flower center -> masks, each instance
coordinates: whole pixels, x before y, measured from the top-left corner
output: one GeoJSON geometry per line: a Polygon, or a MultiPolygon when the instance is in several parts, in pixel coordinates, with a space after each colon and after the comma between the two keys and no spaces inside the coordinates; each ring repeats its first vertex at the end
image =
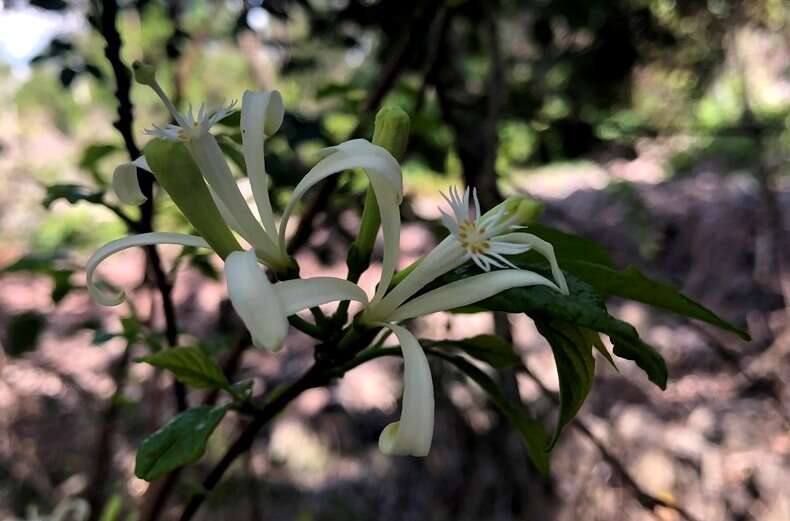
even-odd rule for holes
{"type": "Polygon", "coordinates": [[[465,219],[458,226],[459,232],[458,237],[462,247],[472,254],[481,254],[487,252],[490,248],[490,243],[487,236],[485,227],[478,227],[476,223],[469,219],[465,219]]]}

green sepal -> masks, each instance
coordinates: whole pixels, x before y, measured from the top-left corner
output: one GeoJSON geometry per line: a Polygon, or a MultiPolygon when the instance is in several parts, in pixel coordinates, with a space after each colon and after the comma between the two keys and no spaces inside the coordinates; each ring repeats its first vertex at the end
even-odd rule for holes
{"type": "Polygon", "coordinates": [[[242,248],[223,219],[213,201],[198,167],[183,144],[155,138],[144,147],[144,155],[159,184],[165,189],[179,209],[217,254],[224,259],[232,252],[242,248]]]}

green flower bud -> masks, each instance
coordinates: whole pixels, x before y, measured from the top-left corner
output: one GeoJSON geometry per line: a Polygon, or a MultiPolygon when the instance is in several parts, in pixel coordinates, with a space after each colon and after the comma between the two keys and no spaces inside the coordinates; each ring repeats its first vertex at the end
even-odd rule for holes
{"type": "Polygon", "coordinates": [[[410,128],[410,119],[407,113],[399,107],[385,107],[378,112],[375,119],[375,127],[372,142],[388,150],[397,160],[401,160],[407,146],[410,128]]]}
{"type": "MultiPolygon", "coordinates": [[[[347,262],[349,272],[355,278],[368,267],[375,240],[380,224],[380,216],[377,201],[373,191],[370,187],[367,192],[359,231],[357,239],[349,251],[347,262]]],[[[405,111],[397,107],[387,107],[380,110],[375,119],[374,135],[372,140],[373,144],[383,147],[398,160],[403,157],[408,141],[410,126],[410,118],[405,111]]]]}
{"type": "Polygon", "coordinates": [[[156,84],[155,74],[157,69],[152,65],[136,60],[132,65],[135,80],[139,83],[144,85],[153,86],[156,84]]]}
{"type": "Polygon", "coordinates": [[[544,209],[543,203],[526,196],[511,196],[501,203],[487,212],[487,213],[496,211],[504,205],[506,209],[506,215],[508,219],[514,218],[513,224],[517,226],[527,226],[537,221],[538,218],[544,209]]]}

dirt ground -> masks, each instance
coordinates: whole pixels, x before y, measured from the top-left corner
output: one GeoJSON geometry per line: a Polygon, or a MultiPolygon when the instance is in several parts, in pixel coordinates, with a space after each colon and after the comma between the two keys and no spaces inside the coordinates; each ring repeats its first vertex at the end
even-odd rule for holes
{"type": "MultiPolygon", "coordinates": [[[[750,327],[752,343],[633,304],[612,303],[612,310],[636,325],[644,337],[661,351],[669,363],[670,383],[665,393],[653,387],[636,368],[622,361],[619,374],[599,359],[596,383],[579,419],[609,451],[608,460],[578,429],[568,428],[553,453],[551,477],[545,480],[531,471],[517,435],[489,408],[481,394],[451,370],[434,365],[438,412],[434,447],[428,459],[386,458],[375,449],[379,431],[397,413],[400,365],[393,360],[379,360],[354,370],[333,388],[308,391],[261,436],[251,456],[238,464],[213,496],[201,519],[352,520],[578,520],[602,521],[681,520],[684,515],[670,508],[647,509],[617,471],[617,460],[646,493],[682,507],[691,519],[702,521],[787,521],[790,517],[790,339],[778,274],[765,260],[767,241],[760,230],[761,208],[757,184],[747,175],[718,176],[703,170],[690,177],[669,181],[642,179],[627,185],[611,184],[613,169],[576,174],[574,189],[537,177],[513,183],[547,200],[546,222],[573,230],[605,244],[622,267],[631,263],[680,288],[727,318],[750,327]]],[[[61,499],[83,495],[89,480],[100,415],[115,389],[106,369],[124,348],[117,340],[95,347],[82,324],[98,321],[113,329],[118,315],[93,305],[85,293],[74,293],[55,308],[49,301],[49,282],[14,275],[0,279],[0,327],[10,315],[35,306],[51,318],[39,349],[24,356],[0,360],[0,520],[22,514],[26,506],[38,505],[41,512],[50,512],[61,499]]],[[[145,494],[148,484],[133,477],[134,446],[170,413],[163,378],[153,378],[149,366],[134,363],[124,398],[143,406],[122,408],[110,481],[129,509],[145,494]]],[[[175,295],[184,330],[199,338],[228,326],[223,285],[187,271],[179,277],[175,295]]],[[[241,376],[259,375],[256,392],[296,376],[310,362],[311,348],[305,336],[293,332],[283,354],[248,352],[243,359],[241,376]]],[[[526,317],[510,316],[515,342],[532,372],[550,390],[558,389],[551,353],[526,317]]],[[[459,318],[442,312],[414,325],[424,337],[461,336],[492,331],[495,321],[487,313],[459,318]]],[[[141,254],[131,251],[105,264],[106,276],[126,288],[140,282],[141,254]]],[[[186,494],[226,445],[237,420],[224,422],[202,463],[189,471],[179,496],[186,494]]],[[[531,379],[519,374],[516,384],[526,404],[548,423],[554,408],[531,379]]],[[[407,263],[430,247],[431,236],[420,224],[406,224],[402,241],[407,263]]],[[[318,270],[342,275],[342,263],[323,268],[310,253],[303,255],[306,275],[318,270]]],[[[434,201],[414,200],[417,214],[430,214],[434,201]]],[[[313,240],[317,247],[333,243],[329,232],[319,232],[313,240]]],[[[152,304],[144,290],[135,297],[142,313],[152,304]]],[[[781,207],[790,214],[790,194],[780,191],[781,207]]],[[[369,273],[362,282],[371,285],[376,278],[369,273]]]]}

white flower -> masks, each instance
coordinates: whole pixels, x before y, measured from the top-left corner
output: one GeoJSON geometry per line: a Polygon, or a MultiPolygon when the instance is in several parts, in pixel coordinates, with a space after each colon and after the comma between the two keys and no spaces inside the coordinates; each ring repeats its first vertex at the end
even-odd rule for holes
{"type": "Polygon", "coordinates": [[[242,319],[251,334],[254,345],[275,351],[280,349],[287,333],[288,325],[287,317],[299,311],[330,302],[344,300],[355,300],[367,306],[367,297],[363,290],[355,284],[345,280],[332,277],[318,277],[307,279],[296,279],[272,284],[258,264],[254,253],[237,251],[230,254],[226,260],[225,271],[229,296],[234,308],[242,319]]]}
{"type": "MultiPolygon", "coordinates": [[[[185,115],[176,109],[154,79],[147,82],[159,96],[177,124],[158,127],[146,132],[157,137],[183,142],[198,166],[209,187],[213,200],[226,223],[249,243],[263,262],[274,269],[289,265],[285,239],[287,221],[302,196],[314,185],[329,176],[347,170],[360,168],[365,169],[379,204],[385,245],[386,259],[384,271],[391,278],[397,263],[400,220],[398,207],[402,198],[402,178],[399,164],[387,150],[362,139],[356,139],[322,151],[323,159],[310,170],[296,186],[278,229],[270,201],[264,157],[264,141],[278,130],[283,121],[284,109],[281,95],[276,91],[258,92],[246,91],[243,96],[241,114],[242,148],[248,176],[260,219],[260,223],[254,216],[243,197],[215,138],[209,131],[212,125],[226,117],[232,108],[233,104],[213,112],[206,111],[202,104],[196,118],[191,108],[185,115]]],[[[117,169],[117,183],[119,200],[138,205],[144,200],[130,162],[117,169]]],[[[147,169],[147,164],[138,160],[136,166],[147,169]]]]}
{"type": "MultiPolygon", "coordinates": [[[[336,300],[355,300],[367,305],[367,297],[359,287],[347,281],[326,277],[270,283],[256,259],[276,270],[291,263],[286,251],[285,232],[288,219],[302,196],[314,185],[329,176],[347,170],[364,169],[374,190],[380,212],[385,243],[385,281],[377,298],[386,290],[397,263],[400,224],[399,207],[402,197],[402,178],[399,164],[389,152],[364,140],[354,140],[323,150],[323,157],[296,186],[278,227],[271,207],[264,157],[264,141],[279,129],[284,117],[283,103],[279,92],[245,92],[242,98],[241,121],[243,154],[260,220],[256,219],[243,197],[215,138],[209,131],[213,125],[228,115],[233,105],[208,113],[202,105],[196,117],[191,109],[185,114],[179,113],[152,77],[148,83],[160,97],[177,124],[153,129],[149,134],[183,143],[199,168],[222,219],[252,246],[251,252],[234,251],[226,259],[225,270],[230,300],[251,333],[255,344],[274,350],[281,346],[287,330],[287,317],[300,310],[336,300]]],[[[146,233],[113,241],[97,251],[86,265],[88,287],[95,300],[104,305],[117,305],[124,300],[124,293],[106,294],[94,282],[95,270],[102,261],[114,253],[130,247],[160,244],[176,244],[195,247],[209,247],[201,237],[171,233],[146,233]]],[[[137,180],[136,168],[150,169],[144,157],[115,168],[113,185],[121,202],[139,204],[145,200],[137,180]]]]}
{"type": "Polygon", "coordinates": [[[372,302],[362,316],[369,324],[388,327],[398,336],[404,356],[404,394],[401,421],[384,428],[379,441],[380,450],[388,454],[405,454],[424,456],[429,452],[433,430],[433,406],[434,400],[429,367],[417,339],[405,329],[392,323],[437,312],[470,305],[512,288],[536,285],[544,285],[567,294],[568,290],[564,276],[558,265],[551,245],[536,236],[521,232],[512,232],[518,219],[516,211],[505,202],[482,216],[476,193],[467,188],[461,198],[454,189],[445,197],[451,208],[453,216],[443,213],[443,222],[451,234],[416,265],[413,270],[378,302],[372,302]],[[520,269],[503,256],[527,252],[533,248],[549,260],[555,282],[535,272],[520,269]],[[415,294],[432,281],[471,259],[484,272],[439,287],[412,299],[415,294]],[[500,268],[513,268],[491,271],[491,267],[500,268]]]}
{"type": "Polygon", "coordinates": [[[208,132],[211,127],[232,113],[236,102],[232,101],[228,105],[207,111],[204,103],[200,106],[196,117],[190,104],[187,113],[178,112],[162,91],[154,89],[160,96],[173,117],[178,124],[168,124],[161,127],[155,125],[153,129],[145,130],[147,134],[166,139],[188,142],[194,139],[198,139],[208,132]]]}
{"type": "MultiPolygon", "coordinates": [[[[493,268],[516,268],[508,272],[524,273],[503,256],[517,254],[533,249],[547,258],[550,264],[554,282],[536,274],[541,282],[533,282],[547,285],[567,294],[568,290],[565,278],[559,267],[551,244],[532,234],[511,231],[517,228],[515,213],[506,202],[481,215],[477,194],[467,188],[462,199],[453,189],[446,199],[450,205],[453,215],[443,214],[443,223],[451,233],[416,265],[412,271],[379,301],[373,301],[365,313],[365,320],[375,322],[388,321],[399,306],[435,279],[471,260],[486,273],[493,268]],[[470,194],[475,208],[470,210],[470,194]]],[[[461,286],[468,289],[460,295],[473,298],[478,291],[485,291],[487,278],[484,273],[482,278],[470,277],[461,286]]],[[[526,285],[523,278],[515,277],[511,287],[526,285]]],[[[454,305],[448,301],[445,310],[465,304],[454,305]]],[[[488,297],[479,297],[475,302],[488,297]]]]}
{"type": "Polygon", "coordinates": [[[354,139],[339,145],[322,150],[323,159],[310,170],[294,189],[291,199],[284,211],[279,236],[280,247],[285,248],[285,223],[303,194],[318,182],[334,174],[357,168],[364,169],[375,195],[381,219],[382,233],[384,241],[384,254],[381,281],[371,302],[376,302],[381,299],[389,284],[396,269],[399,253],[400,219],[399,206],[402,200],[403,194],[401,169],[396,159],[385,149],[362,139],[354,139]]]}
{"type": "Polygon", "coordinates": [[[173,244],[185,246],[208,248],[208,244],[200,237],[178,233],[156,232],[150,232],[126,237],[113,241],[101,247],[94,253],[86,264],[86,281],[88,290],[95,301],[103,306],[113,306],[121,304],[126,299],[123,291],[109,295],[101,290],[96,284],[94,280],[95,271],[99,264],[112,255],[126,249],[133,247],[161,244],[173,244]]]}
{"type": "MultiPolygon", "coordinates": [[[[359,301],[364,307],[369,303],[366,294],[357,285],[345,280],[332,277],[319,277],[271,283],[257,262],[256,255],[251,251],[234,251],[228,257],[224,265],[229,297],[233,306],[250,332],[254,345],[275,351],[281,348],[288,329],[287,317],[305,309],[334,301],[349,300],[359,301]]],[[[103,305],[112,306],[120,304],[124,299],[124,293],[108,294],[100,290],[93,280],[96,267],[109,256],[131,247],[159,244],[174,244],[186,246],[208,248],[208,244],[201,237],[172,233],[155,232],[135,235],[110,242],[101,248],[91,257],[86,266],[87,285],[94,300],[103,305]]]]}
{"type": "Polygon", "coordinates": [[[177,124],[154,128],[146,133],[162,138],[183,142],[200,170],[208,185],[213,199],[220,213],[230,228],[238,233],[251,245],[263,262],[276,269],[289,264],[287,252],[278,245],[276,227],[269,197],[264,160],[264,150],[265,138],[274,134],[283,121],[284,111],[281,95],[277,91],[265,92],[246,91],[242,98],[241,123],[243,152],[253,195],[261,220],[257,220],[244,198],[216,139],[209,131],[213,125],[225,118],[232,110],[234,103],[209,113],[202,104],[196,118],[191,109],[185,114],[178,111],[155,81],[151,85],[177,124]]]}

